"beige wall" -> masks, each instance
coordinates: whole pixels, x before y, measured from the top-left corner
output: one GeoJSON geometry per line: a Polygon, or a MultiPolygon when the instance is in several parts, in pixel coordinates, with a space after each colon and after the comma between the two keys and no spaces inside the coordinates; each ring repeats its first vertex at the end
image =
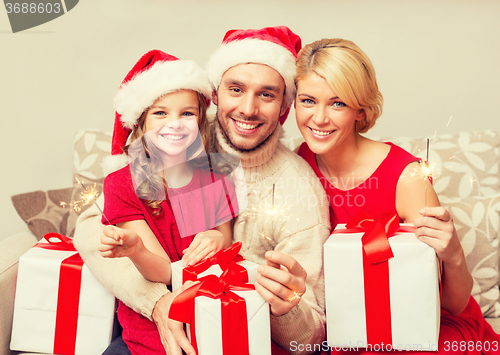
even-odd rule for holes
{"type": "MultiPolygon", "coordinates": [[[[219,45],[226,30],[233,28],[256,28],[274,25],[286,25],[302,36],[304,44],[325,37],[340,37],[353,40],[370,56],[376,68],[381,90],[385,97],[384,114],[370,135],[428,135],[465,130],[500,129],[498,106],[500,75],[500,1],[492,0],[459,1],[437,0],[404,1],[266,0],[239,1],[193,0],[81,0],[77,7],[61,18],[27,31],[12,35],[6,13],[0,10],[0,115],[3,125],[1,147],[3,158],[0,197],[0,239],[26,228],[10,203],[10,195],[25,192],[69,187],[72,183],[72,142],[74,133],[82,128],[112,129],[113,115],[112,99],[121,80],[139,57],[149,49],[158,48],[185,59],[193,59],[204,66],[211,52],[219,45]]],[[[292,116],[285,126],[289,132],[297,132],[292,116]]]]}

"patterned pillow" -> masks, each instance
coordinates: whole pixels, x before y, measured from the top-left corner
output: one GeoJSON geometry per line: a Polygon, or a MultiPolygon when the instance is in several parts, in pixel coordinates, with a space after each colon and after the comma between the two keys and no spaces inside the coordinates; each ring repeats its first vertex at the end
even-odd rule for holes
{"type": "MultiPolygon", "coordinates": [[[[443,134],[430,137],[429,160],[434,165],[437,177],[434,182],[434,188],[439,195],[464,198],[471,196],[490,196],[500,192],[499,166],[500,158],[500,134],[490,130],[480,131],[462,132],[454,134],[443,134]]],[[[393,142],[414,155],[422,158],[426,157],[426,137],[374,137],[373,140],[393,142]]],[[[285,136],[280,141],[292,151],[304,141],[301,136],[285,136]]]]}
{"type": "Polygon", "coordinates": [[[75,200],[73,187],[64,189],[45,191],[36,191],[12,196],[11,199],[15,208],[19,215],[27,224],[29,228],[39,241],[46,233],[54,232],[73,237],[75,224],[79,214],[75,210],[70,207],[62,207],[61,202],[70,203],[75,200]]]}
{"type": "Polygon", "coordinates": [[[444,207],[448,209],[453,216],[455,226],[465,254],[468,267],[473,277],[473,285],[472,294],[480,306],[485,317],[500,317],[500,305],[499,300],[500,294],[498,285],[499,273],[499,264],[500,194],[488,197],[470,197],[463,199],[449,199],[445,198],[441,200],[444,207]]]}
{"type": "Polygon", "coordinates": [[[97,130],[81,130],[76,133],[74,140],[74,163],[73,170],[75,179],[74,184],[76,186],[81,187],[78,183],[77,179],[85,184],[86,182],[88,183],[102,185],[104,174],[100,164],[105,156],[109,156],[111,151],[111,140],[112,136],[110,132],[105,132],[97,130]]]}
{"type": "Polygon", "coordinates": [[[91,191],[97,195],[101,195],[104,176],[100,163],[104,156],[109,155],[111,148],[111,133],[94,130],[79,130],[75,136],[74,143],[74,178],[73,187],[64,189],[47,191],[37,191],[11,196],[12,201],[17,212],[37,238],[41,239],[46,233],[55,232],[71,237],[73,236],[77,218],[83,211],[89,207],[92,203],[85,204],[82,200],[82,193],[85,189],[79,182],[83,183],[87,191],[91,191]],[[65,202],[67,206],[62,208],[61,202],[65,202]]]}
{"type": "MultiPolygon", "coordinates": [[[[488,130],[479,132],[462,132],[454,134],[444,134],[430,137],[429,158],[430,163],[435,165],[437,176],[434,182],[434,188],[440,196],[465,198],[471,196],[490,196],[500,192],[499,166],[500,158],[500,135],[496,132],[488,130]]],[[[419,138],[401,137],[391,137],[376,140],[393,142],[414,155],[423,158],[426,154],[426,141],[424,137],[419,138]]]]}

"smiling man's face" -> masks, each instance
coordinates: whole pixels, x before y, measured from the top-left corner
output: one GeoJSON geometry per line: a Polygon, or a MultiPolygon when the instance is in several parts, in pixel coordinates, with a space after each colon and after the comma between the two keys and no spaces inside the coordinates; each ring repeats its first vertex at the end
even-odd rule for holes
{"type": "Polygon", "coordinates": [[[267,139],[275,130],[280,116],[284,111],[284,98],[285,84],[283,79],[277,71],[266,65],[251,63],[246,64],[240,64],[230,68],[223,74],[220,85],[213,99],[217,107],[217,116],[221,127],[229,142],[236,148],[243,151],[255,149],[267,139]]]}

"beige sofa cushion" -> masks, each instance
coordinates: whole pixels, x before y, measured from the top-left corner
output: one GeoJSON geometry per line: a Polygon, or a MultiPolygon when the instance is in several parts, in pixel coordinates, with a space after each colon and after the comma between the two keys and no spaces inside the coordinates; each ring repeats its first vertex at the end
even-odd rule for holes
{"type": "Polygon", "coordinates": [[[416,138],[402,137],[384,138],[383,141],[391,141],[417,157],[426,158],[426,138],[430,138],[429,161],[434,164],[437,176],[434,182],[434,188],[439,196],[465,198],[471,196],[488,196],[500,193],[499,167],[500,159],[500,135],[496,132],[488,130],[479,132],[462,132],[454,134],[442,134],[435,137],[426,137],[416,138]]]}
{"type": "Polygon", "coordinates": [[[499,263],[500,195],[488,197],[470,197],[463,199],[458,198],[441,201],[454,217],[454,223],[466,257],[467,265],[473,277],[474,282],[472,292],[473,296],[479,304],[483,313],[487,317],[500,317],[500,311],[498,279],[499,275],[499,263]]]}

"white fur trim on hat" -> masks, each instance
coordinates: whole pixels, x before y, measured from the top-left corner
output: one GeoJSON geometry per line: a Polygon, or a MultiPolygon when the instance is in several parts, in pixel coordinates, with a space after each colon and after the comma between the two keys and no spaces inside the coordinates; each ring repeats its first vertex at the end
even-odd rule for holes
{"type": "Polygon", "coordinates": [[[275,43],[266,40],[254,39],[244,39],[222,44],[212,56],[208,64],[208,73],[210,81],[215,88],[219,87],[223,74],[230,68],[239,64],[248,63],[252,63],[265,64],[279,72],[283,78],[285,83],[285,92],[287,108],[290,107],[295,97],[296,60],[293,54],[284,47],[275,43]]]}
{"type": "Polygon", "coordinates": [[[110,155],[103,158],[101,162],[101,166],[103,170],[104,176],[106,176],[113,172],[117,171],[122,168],[129,164],[129,159],[127,155],[126,154],[122,154],[120,155],[110,155]]]}
{"type": "Polygon", "coordinates": [[[139,73],[128,82],[121,86],[115,98],[114,103],[116,111],[121,115],[121,120],[125,128],[133,129],[141,114],[157,100],[161,96],[167,93],[182,89],[193,90],[201,93],[209,100],[211,99],[212,89],[207,77],[206,72],[197,65],[194,61],[188,60],[178,60],[172,61],[158,62],[146,71],[139,73]]]}

